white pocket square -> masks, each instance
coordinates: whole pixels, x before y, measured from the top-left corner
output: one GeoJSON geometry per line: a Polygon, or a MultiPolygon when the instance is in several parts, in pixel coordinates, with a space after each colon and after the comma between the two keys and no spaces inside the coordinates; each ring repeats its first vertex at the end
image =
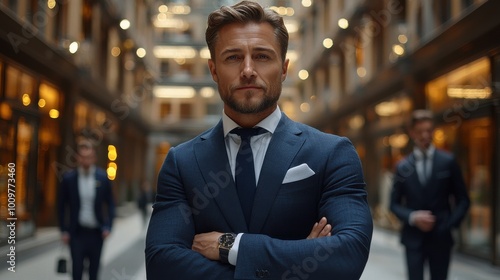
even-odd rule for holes
{"type": "Polygon", "coordinates": [[[315,172],[311,169],[309,167],[306,163],[304,163],[300,165],[289,169],[286,174],[282,184],[284,184],[297,181],[302,180],[311,176],[315,174],[315,172]]]}

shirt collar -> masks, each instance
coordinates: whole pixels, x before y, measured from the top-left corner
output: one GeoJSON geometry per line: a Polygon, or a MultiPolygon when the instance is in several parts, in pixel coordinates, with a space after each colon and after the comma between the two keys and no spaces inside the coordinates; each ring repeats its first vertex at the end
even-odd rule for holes
{"type": "Polygon", "coordinates": [[[88,173],[86,173],[82,167],[78,167],[78,172],[79,176],[87,176],[95,174],[95,165],[91,165],[89,168],[88,173]]]}
{"type": "MultiPolygon", "coordinates": [[[[281,112],[279,106],[277,106],[275,110],[267,117],[261,121],[255,126],[263,128],[272,133],[274,133],[275,130],[281,118],[281,112]]],[[[223,123],[224,137],[226,137],[230,132],[232,130],[235,128],[239,127],[239,125],[235,123],[232,119],[228,117],[224,111],[223,112],[222,119],[223,123]]]]}
{"type": "MultiPolygon", "coordinates": [[[[413,152],[417,160],[421,160],[423,157],[424,151],[416,147],[415,146],[413,152]]],[[[435,150],[435,148],[433,144],[431,144],[427,150],[426,149],[425,153],[427,157],[428,158],[432,158],[435,150]]]]}

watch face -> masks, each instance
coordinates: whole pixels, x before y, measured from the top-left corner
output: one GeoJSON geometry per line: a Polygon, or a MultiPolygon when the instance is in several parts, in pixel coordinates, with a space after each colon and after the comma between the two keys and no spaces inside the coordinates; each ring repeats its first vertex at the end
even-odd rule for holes
{"type": "Polygon", "coordinates": [[[235,238],[235,237],[233,234],[229,233],[225,233],[219,237],[219,242],[220,246],[225,247],[227,248],[232,246],[234,242],[235,238]]]}

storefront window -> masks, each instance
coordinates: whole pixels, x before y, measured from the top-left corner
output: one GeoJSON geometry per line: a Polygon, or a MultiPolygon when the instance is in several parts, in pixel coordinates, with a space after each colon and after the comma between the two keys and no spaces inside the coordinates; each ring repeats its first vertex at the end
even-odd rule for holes
{"type": "Polygon", "coordinates": [[[89,111],[90,109],[87,103],[81,102],[79,102],[79,103],[75,105],[75,112],[73,128],[75,133],[76,134],[80,133],[83,129],[87,127],[89,123],[89,111]]]}
{"type": "Polygon", "coordinates": [[[491,78],[490,75],[491,70],[489,58],[483,58],[457,69],[430,82],[426,86],[426,95],[430,109],[436,112],[442,112],[454,106],[458,103],[466,103],[470,101],[476,102],[491,98],[492,92],[490,85],[491,78]]]}
{"type": "MultiPolygon", "coordinates": [[[[33,234],[35,226],[34,217],[34,210],[36,196],[35,192],[36,188],[36,136],[38,123],[36,118],[31,114],[26,113],[24,109],[30,107],[30,111],[35,108],[37,102],[35,94],[36,93],[35,86],[36,82],[35,78],[15,67],[2,65],[2,69],[5,75],[4,86],[5,91],[1,96],[6,98],[0,102],[0,124],[1,128],[0,137],[0,177],[5,177],[8,164],[15,165],[15,189],[16,197],[15,206],[15,213],[13,213],[17,219],[16,235],[19,239],[33,234]]],[[[11,215],[8,211],[8,185],[0,183],[0,217],[2,221],[7,221],[7,217],[11,215]]],[[[0,243],[4,242],[6,237],[4,230],[0,236],[0,243]]],[[[2,182],[7,182],[7,180],[2,180],[2,182]]]]}
{"type": "Polygon", "coordinates": [[[410,98],[404,94],[400,94],[402,95],[381,102],[376,105],[375,106],[370,114],[375,121],[378,130],[389,129],[393,129],[397,127],[401,128],[404,124],[404,121],[408,119],[411,111],[413,107],[412,102],[410,98]]]}
{"type": "MultiPolygon", "coordinates": [[[[16,238],[23,238],[33,234],[35,224],[33,220],[33,205],[35,197],[33,191],[33,179],[32,160],[34,144],[33,136],[35,127],[32,119],[20,117],[12,121],[5,121],[0,119],[0,123],[1,129],[0,138],[0,178],[2,178],[0,185],[0,223],[4,228],[8,217],[16,217],[16,238]],[[9,189],[14,189],[16,194],[15,199],[15,208],[14,212],[9,212],[8,201],[9,189]],[[9,174],[8,166],[15,167],[14,178],[14,186],[9,186],[6,179],[9,174]]],[[[6,242],[7,235],[7,231],[1,231],[0,244],[6,242]]]]}
{"type": "Polygon", "coordinates": [[[460,164],[471,201],[469,212],[461,226],[460,233],[461,240],[460,245],[463,249],[486,257],[490,256],[492,248],[491,240],[492,226],[492,198],[493,194],[492,177],[493,166],[492,162],[493,152],[494,127],[492,118],[485,116],[490,111],[481,112],[483,105],[492,97],[491,82],[491,68],[489,58],[482,58],[459,68],[428,83],[426,87],[426,94],[428,107],[435,112],[437,116],[442,116],[438,120],[440,124],[436,129],[434,137],[434,144],[439,148],[447,150],[455,154],[460,164]]]}
{"type": "Polygon", "coordinates": [[[439,126],[436,130],[434,142],[437,147],[454,152],[461,166],[466,185],[468,189],[471,203],[468,215],[462,224],[461,231],[462,244],[465,249],[474,251],[487,256],[491,253],[491,247],[490,245],[492,225],[492,153],[491,153],[494,128],[491,118],[481,118],[472,120],[465,120],[460,126],[454,125],[439,126]]]}
{"type": "MultiPolygon", "coordinates": [[[[3,77],[3,64],[0,60],[0,77],[3,77]]],[[[0,78],[0,89],[4,88],[3,87],[3,85],[2,87],[4,81],[2,80],[4,79],[0,78]]],[[[0,91],[0,101],[3,96],[3,92],[0,91]]]]}
{"type": "Polygon", "coordinates": [[[35,79],[30,75],[13,66],[8,66],[6,74],[6,96],[7,98],[20,101],[25,107],[32,106],[35,101],[35,95],[34,97],[35,89],[35,79]]]}
{"type": "Polygon", "coordinates": [[[377,187],[373,194],[378,196],[374,209],[374,220],[377,225],[388,228],[395,229],[399,228],[400,224],[398,220],[389,209],[389,203],[390,191],[392,187],[393,174],[396,163],[406,155],[409,139],[404,128],[413,106],[411,99],[403,92],[394,97],[380,102],[371,108],[367,110],[367,118],[370,124],[369,130],[374,140],[373,144],[376,148],[371,150],[373,154],[369,157],[377,159],[377,164],[369,164],[365,167],[367,179],[369,182],[377,187]]]}
{"type": "MultiPolygon", "coordinates": [[[[38,182],[39,186],[38,199],[38,207],[37,224],[41,226],[45,226],[53,224],[54,214],[54,208],[56,204],[58,180],[57,182],[57,170],[55,170],[53,165],[57,160],[57,151],[61,141],[60,125],[59,122],[62,104],[61,93],[54,87],[45,82],[41,82],[39,89],[39,97],[38,106],[41,113],[41,119],[39,131],[38,162],[38,182]]],[[[67,166],[67,163],[61,163],[67,166]]]]}

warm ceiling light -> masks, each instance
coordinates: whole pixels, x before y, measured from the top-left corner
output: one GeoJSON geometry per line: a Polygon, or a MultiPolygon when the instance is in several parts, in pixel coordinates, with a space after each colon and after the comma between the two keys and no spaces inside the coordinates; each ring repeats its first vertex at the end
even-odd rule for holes
{"type": "Polygon", "coordinates": [[[358,76],[362,78],[366,76],[367,72],[366,68],[362,67],[358,67],[357,70],[357,72],[358,76]]]}
{"type": "Polygon", "coordinates": [[[215,91],[214,88],[210,87],[204,87],[200,89],[200,95],[205,98],[210,98],[214,96],[215,95],[215,91]]]}
{"type": "Polygon", "coordinates": [[[168,6],[166,5],[160,5],[158,9],[158,10],[160,13],[164,13],[168,12],[168,6]]]}
{"type": "Polygon", "coordinates": [[[118,57],[120,55],[121,51],[119,47],[113,47],[111,50],[111,55],[114,57],[118,57]]]}
{"type": "Polygon", "coordinates": [[[328,49],[332,47],[333,45],[333,40],[330,38],[325,38],[323,41],[323,46],[328,49]]]}
{"type": "Polygon", "coordinates": [[[400,113],[401,112],[401,108],[396,102],[390,101],[385,101],[380,103],[375,106],[375,111],[378,116],[387,117],[396,115],[400,113]]]}
{"type": "Polygon", "coordinates": [[[464,86],[453,86],[447,88],[447,95],[451,98],[477,99],[486,99],[490,97],[492,93],[492,91],[490,87],[480,88],[476,88],[464,86]]]}
{"type": "Polygon", "coordinates": [[[43,98],[39,99],[38,106],[41,108],[45,107],[46,103],[45,99],[41,99],[43,98]]]}
{"type": "Polygon", "coordinates": [[[209,47],[206,47],[202,48],[199,52],[199,56],[204,59],[210,59],[211,57],[210,52],[208,48],[209,47]]]}
{"type": "Polygon", "coordinates": [[[48,0],[47,3],[47,7],[52,10],[53,9],[55,8],[56,4],[57,4],[55,0],[48,0]]]}
{"type": "Polygon", "coordinates": [[[164,59],[167,58],[173,59],[177,58],[181,58],[190,59],[195,57],[197,53],[195,49],[191,47],[187,46],[156,46],[153,51],[155,56],[155,57],[164,59]]]}
{"type": "Polygon", "coordinates": [[[175,18],[167,18],[165,14],[160,14],[154,22],[155,27],[160,28],[175,29],[183,31],[189,29],[190,25],[188,22],[181,19],[175,18]]]}
{"type": "Polygon", "coordinates": [[[130,28],[131,24],[129,20],[125,19],[124,19],[120,22],[120,27],[124,30],[128,30],[126,29],[130,28]]]}
{"type": "Polygon", "coordinates": [[[55,119],[57,119],[59,116],[59,111],[56,109],[51,109],[49,112],[49,114],[50,118],[55,119]]]}
{"type": "Polygon", "coordinates": [[[306,80],[309,76],[309,75],[308,71],[303,69],[304,70],[300,70],[298,74],[299,78],[302,80],[306,80]]]}
{"type": "Polygon", "coordinates": [[[146,56],[146,50],[143,48],[138,48],[136,52],[136,55],[140,58],[142,58],[146,56]]]}
{"type": "Polygon", "coordinates": [[[153,89],[154,95],[158,98],[190,98],[194,97],[196,93],[194,88],[185,86],[158,86],[153,89]]]}
{"type": "Polygon", "coordinates": [[[73,42],[69,45],[69,52],[72,54],[76,53],[78,50],[79,46],[78,42],[75,41],[73,42]]]}
{"type": "Polygon", "coordinates": [[[188,14],[192,11],[191,10],[190,6],[186,5],[176,5],[172,7],[171,8],[171,12],[174,14],[188,14]]]}
{"type": "Polygon", "coordinates": [[[343,18],[341,18],[340,20],[339,18],[338,25],[339,27],[343,29],[347,29],[349,25],[349,23],[347,19],[343,18]]]}
{"type": "Polygon", "coordinates": [[[300,105],[300,110],[305,113],[309,112],[310,110],[310,104],[305,102],[300,105]]]}
{"type": "Polygon", "coordinates": [[[26,106],[30,105],[31,101],[31,99],[29,95],[30,94],[25,94],[27,93],[23,94],[22,98],[22,102],[24,106],[26,106]]]}
{"type": "Polygon", "coordinates": [[[401,33],[398,37],[398,41],[403,44],[406,44],[408,41],[408,37],[406,35],[402,34],[401,33]]]}
{"type": "Polygon", "coordinates": [[[312,0],[302,0],[301,4],[302,4],[303,7],[310,7],[312,4],[312,0]]]}
{"type": "Polygon", "coordinates": [[[299,28],[299,24],[296,21],[288,20],[286,21],[285,22],[285,26],[289,34],[295,33],[298,32],[299,28]]]}
{"type": "Polygon", "coordinates": [[[399,56],[402,56],[403,55],[405,51],[403,47],[400,45],[396,45],[398,44],[394,45],[393,46],[393,52],[399,56]]]}
{"type": "Polygon", "coordinates": [[[293,63],[297,61],[298,57],[297,51],[293,50],[289,50],[287,53],[286,58],[288,58],[290,61],[290,63],[293,63]]]}

